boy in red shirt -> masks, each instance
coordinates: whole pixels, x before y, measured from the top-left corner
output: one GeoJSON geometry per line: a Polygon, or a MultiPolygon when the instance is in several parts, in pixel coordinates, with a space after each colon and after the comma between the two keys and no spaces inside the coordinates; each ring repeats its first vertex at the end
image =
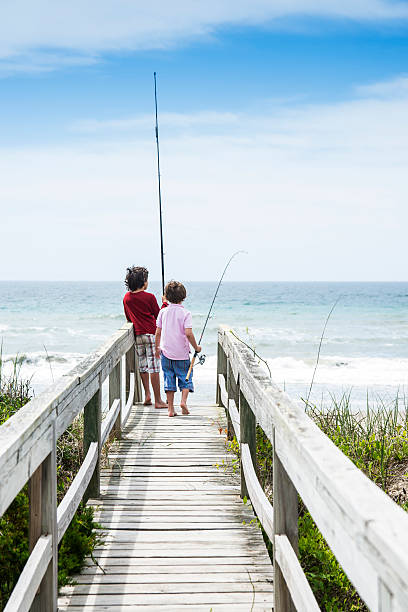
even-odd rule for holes
{"type": "Polygon", "coordinates": [[[140,374],[145,393],[145,400],[144,405],[151,405],[151,396],[149,382],[149,374],[152,385],[155,402],[155,408],[167,408],[167,404],[161,399],[159,374],[160,370],[160,363],[155,354],[155,343],[156,319],[160,309],[154,294],[146,292],[148,285],[148,271],[145,267],[133,267],[127,269],[125,284],[129,290],[125,295],[123,300],[125,315],[128,321],[133,323],[135,338],[135,343],[138,356],[140,374]]]}

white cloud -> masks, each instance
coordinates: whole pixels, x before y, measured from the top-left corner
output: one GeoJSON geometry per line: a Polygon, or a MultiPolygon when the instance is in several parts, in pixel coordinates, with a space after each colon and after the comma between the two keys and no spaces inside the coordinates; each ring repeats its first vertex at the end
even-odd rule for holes
{"type": "MultiPolygon", "coordinates": [[[[242,246],[250,252],[230,277],[281,280],[387,280],[407,278],[404,250],[408,220],[406,201],[406,160],[408,156],[407,94],[403,83],[394,96],[361,98],[340,104],[296,107],[289,111],[279,108],[269,115],[257,116],[242,112],[221,127],[224,115],[189,114],[184,123],[178,115],[170,131],[172,116],[168,116],[168,131],[161,143],[166,262],[169,276],[200,279],[217,278],[223,258],[242,246]]],[[[136,123],[125,139],[121,123],[107,135],[105,131],[90,133],[82,144],[56,148],[0,149],[0,199],[2,210],[0,278],[25,278],[28,261],[31,278],[114,278],[120,276],[126,263],[144,261],[152,270],[152,278],[159,278],[159,257],[155,145],[152,132],[148,140],[144,134],[145,117],[131,119],[136,123]]]]}
{"type": "Polygon", "coordinates": [[[357,87],[356,92],[365,97],[370,97],[405,98],[408,96],[408,75],[402,75],[390,80],[357,87]]]}
{"type": "Polygon", "coordinates": [[[364,22],[377,21],[394,21],[408,18],[408,7],[406,3],[383,0],[276,0],[211,0],[205,2],[192,2],[188,0],[158,0],[148,3],[137,0],[71,0],[67,2],[57,2],[53,0],[3,0],[0,4],[0,56],[7,65],[2,75],[9,74],[15,64],[17,71],[26,65],[29,71],[42,69],[47,70],[60,64],[94,61],[96,56],[108,52],[128,51],[144,49],[159,49],[201,37],[211,36],[221,27],[239,25],[268,25],[279,19],[291,17],[314,17],[351,19],[364,22]],[[34,51],[39,52],[34,62],[31,55],[34,51]]]}

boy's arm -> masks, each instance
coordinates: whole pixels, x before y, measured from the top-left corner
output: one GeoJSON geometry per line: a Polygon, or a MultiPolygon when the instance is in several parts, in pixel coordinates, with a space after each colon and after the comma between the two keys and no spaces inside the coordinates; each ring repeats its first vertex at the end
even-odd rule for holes
{"type": "Polygon", "coordinates": [[[160,350],[161,332],[161,328],[159,327],[156,328],[155,339],[155,352],[156,358],[159,358],[160,356],[160,350]]]}
{"type": "Polygon", "coordinates": [[[195,338],[192,328],[185,328],[185,333],[188,340],[193,348],[197,353],[201,352],[201,346],[198,345],[195,338]]]}
{"type": "Polygon", "coordinates": [[[157,317],[160,311],[160,308],[157,301],[156,297],[153,294],[152,297],[152,302],[151,306],[152,308],[152,312],[155,318],[157,319],[157,317]]]}

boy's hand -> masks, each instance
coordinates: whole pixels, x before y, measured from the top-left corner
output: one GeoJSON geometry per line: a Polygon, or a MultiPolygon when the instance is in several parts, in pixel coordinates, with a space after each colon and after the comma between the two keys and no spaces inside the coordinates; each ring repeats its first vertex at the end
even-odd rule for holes
{"type": "Polygon", "coordinates": [[[160,349],[158,346],[155,350],[155,355],[157,359],[160,359],[160,349]]]}
{"type": "Polygon", "coordinates": [[[199,345],[197,345],[197,347],[195,351],[196,353],[200,353],[202,349],[203,348],[199,345]]]}

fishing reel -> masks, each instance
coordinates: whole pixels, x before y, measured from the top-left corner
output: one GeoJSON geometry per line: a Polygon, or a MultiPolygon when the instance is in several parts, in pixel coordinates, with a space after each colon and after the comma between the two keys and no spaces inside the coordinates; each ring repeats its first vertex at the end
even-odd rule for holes
{"type": "Polygon", "coordinates": [[[204,365],[206,359],[206,355],[204,354],[200,354],[198,355],[197,356],[197,360],[195,364],[196,365],[201,364],[199,365],[204,365]]]}

